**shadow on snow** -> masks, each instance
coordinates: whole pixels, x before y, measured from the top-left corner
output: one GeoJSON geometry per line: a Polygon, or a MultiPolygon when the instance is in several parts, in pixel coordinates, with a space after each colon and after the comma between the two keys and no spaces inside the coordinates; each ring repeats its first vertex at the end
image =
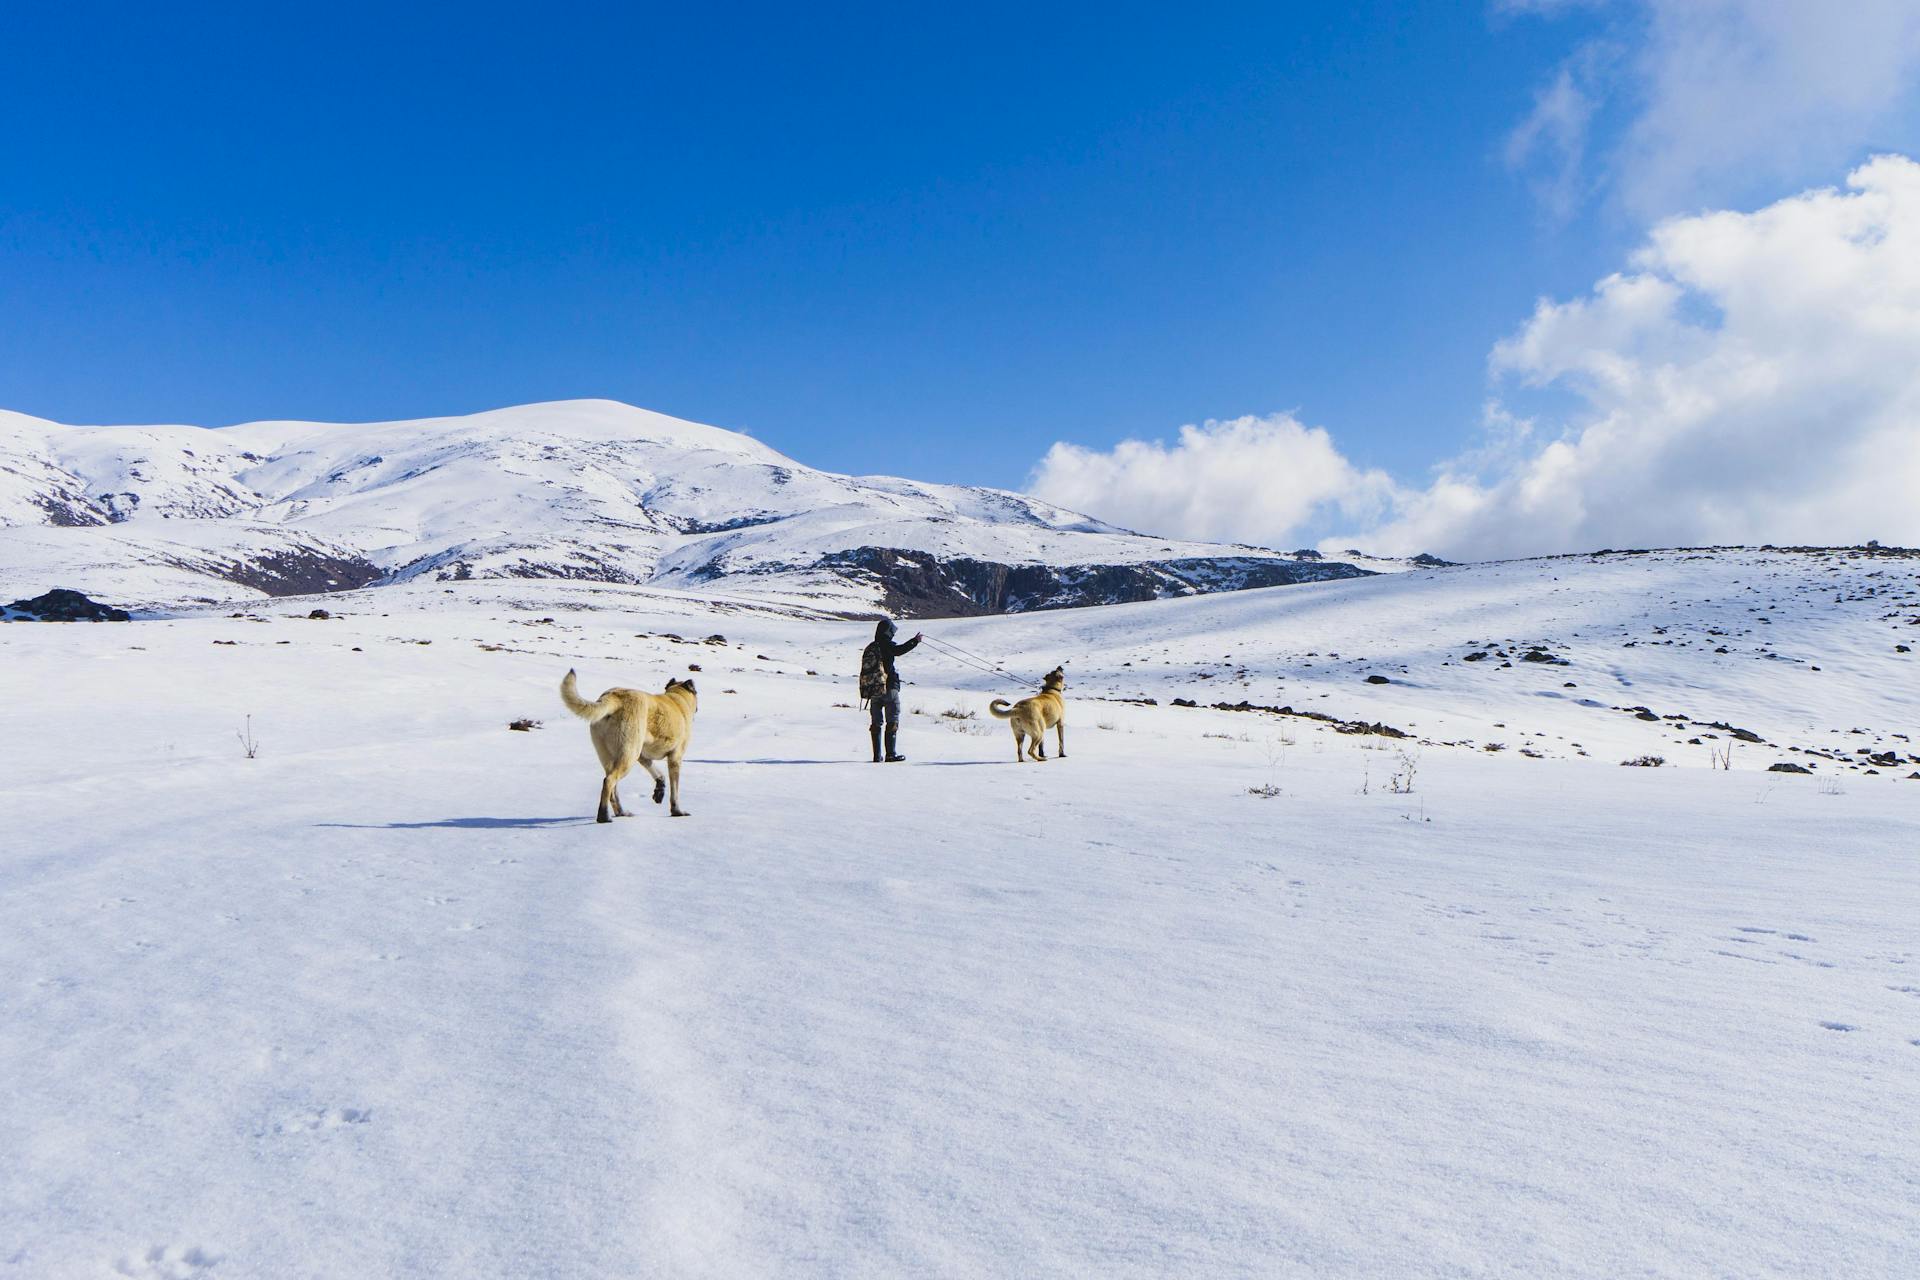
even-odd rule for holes
{"type": "Polygon", "coordinates": [[[532,829],[560,825],[590,824],[594,820],[589,816],[571,816],[567,817],[541,818],[480,817],[452,818],[434,821],[358,824],[342,823],[319,823],[314,825],[327,828],[404,830],[427,829],[532,829]]]}

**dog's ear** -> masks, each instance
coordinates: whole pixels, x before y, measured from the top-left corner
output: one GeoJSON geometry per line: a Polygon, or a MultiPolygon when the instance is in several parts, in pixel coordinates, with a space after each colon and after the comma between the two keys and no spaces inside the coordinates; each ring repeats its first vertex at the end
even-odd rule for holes
{"type": "Polygon", "coordinates": [[[694,680],[690,678],[679,682],[686,690],[693,693],[697,693],[697,691],[694,680]]]}

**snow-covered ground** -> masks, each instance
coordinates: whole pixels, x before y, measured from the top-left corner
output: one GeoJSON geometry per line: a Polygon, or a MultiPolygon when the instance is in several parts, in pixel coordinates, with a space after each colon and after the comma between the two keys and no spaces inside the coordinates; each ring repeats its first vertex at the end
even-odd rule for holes
{"type": "Polygon", "coordinates": [[[986,698],[1020,691],[925,646],[905,658],[908,764],[872,766],[851,680],[868,628],[759,603],[562,583],[419,584],[120,624],[0,625],[0,1081],[0,1276],[300,1277],[753,1275],[1888,1276],[1920,1274],[1920,792],[1915,671],[1920,561],[1727,552],[1525,562],[1014,618],[907,625],[1027,675],[1067,663],[1068,758],[1022,766],[986,698]],[[606,827],[591,822],[598,781],[584,728],[558,706],[558,678],[655,688],[697,665],[701,704],[679,821],[655,807],[606,827]],[[1295,716],[1208,708],[1245,700],[1400,728],[1402,740],[1295,716]]]}

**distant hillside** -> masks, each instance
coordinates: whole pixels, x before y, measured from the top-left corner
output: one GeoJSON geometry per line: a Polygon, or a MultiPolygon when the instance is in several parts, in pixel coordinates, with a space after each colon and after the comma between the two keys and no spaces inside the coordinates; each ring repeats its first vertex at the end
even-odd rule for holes
{"type": "Polygon", "coordinates": [[[126,603],[153,604],[304,593],[425,579],[558,578],[727,590],[839,611],[954,616],[1128,601],[1355,576],[1405,565],[1146,537],[1014,492],[819,472],[744,435],[607,401],[565,401],[449,418],[353,425],[269,421],[216,430],[190,426],[76,427],[0,412],[0,568],[18,593],[68,586],[126,603]]]}

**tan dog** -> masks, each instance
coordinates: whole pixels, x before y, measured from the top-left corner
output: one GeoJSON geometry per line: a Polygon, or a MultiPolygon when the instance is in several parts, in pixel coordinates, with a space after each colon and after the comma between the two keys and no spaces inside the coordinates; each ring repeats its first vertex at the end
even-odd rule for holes
{"type": "Polygon", "coordinates": [[[1043,734],[1049,727],[1058,730],[1058,756],[1064,759],[1064,672],[1058,666],[1044,678],[1042,692],[1009,706],[1004,699],[993,699],[989,710],[995,717],[1010,721],[1016,744],[1016,761],[1021,762],[1028,757],[1038,761],[1046,761],[1043,734]]]}
{"type": "Polygon", "coordinates": [[[671,785],[670,814],[675,817],[688,816],[679,803],[680,766],[688,744],[698,700],[693,680],[669,680],[664,692],[657,695],[621,687],[608,690],[592,703],[578,694],[575,671],[569,670],[561,685],[561,697],[568,709],[589,722],[592,740],[604,771],[596,821],[609,823],[613,815],[632,816],[622,807],[616,785],[638,762],[654,780],[653,801],[659,804],[671,785]],[[668,775],[663,779],[655,761],[665,760],[668,775]]]}

